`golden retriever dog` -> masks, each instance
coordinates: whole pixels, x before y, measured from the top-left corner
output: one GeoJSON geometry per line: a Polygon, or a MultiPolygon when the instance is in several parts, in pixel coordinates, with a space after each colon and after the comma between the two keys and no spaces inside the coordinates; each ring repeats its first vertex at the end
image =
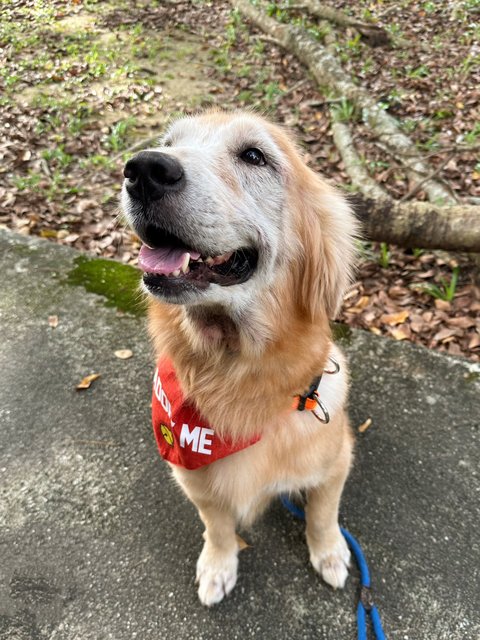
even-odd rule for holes
{"type": "Polygon", "coordinates": [[[293,141],[283,129],[252,113],[212,111],[175,121],[155,148],[140,152],[125,164],[121,208],[143,244],[138,261],[143,273],[143,288],[150,298],[149,325],[158,358],[153,397],[154,428],[160,452],[169,463],[176,481],[197,508],[205,527],[204,545],[197,563],[198,596],[205,606],[218,603],[235,587],[239,555],[236,526],[251,524],[276,495],[306,492],[306,537],[313,568],[334,588],[344,587],[350,554],[338,525],[339,500],[352,461],[352,437],[345,409],[348,378],[344,357],[332,340],[329,319],[335,317],[351,275],[357,222],[343,197],[305,165],[293,141]]]}

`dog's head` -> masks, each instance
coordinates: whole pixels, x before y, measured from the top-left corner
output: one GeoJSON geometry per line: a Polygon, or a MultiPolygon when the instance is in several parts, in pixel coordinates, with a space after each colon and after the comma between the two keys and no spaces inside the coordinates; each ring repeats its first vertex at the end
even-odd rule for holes
{"type": "Polygon", "coordinates": [[[139,258],[145,291],[162,301],[187,307],[220,309],[234,320],[243,318],[250,313],[260,315],[266,307],[272,312],[272,304],[280,315],[293,305],[312,321],[320,314],[334,316],[350,276],[353,253],[354,219],[344,200],[305,165],[292,142],[282,129],[253,114],[240,113],[209,112],[199,116],[180,119],[171,126],[156,148],[138,153],[125,164],[122,206],[128,220],[143,243],[139,258]]]}

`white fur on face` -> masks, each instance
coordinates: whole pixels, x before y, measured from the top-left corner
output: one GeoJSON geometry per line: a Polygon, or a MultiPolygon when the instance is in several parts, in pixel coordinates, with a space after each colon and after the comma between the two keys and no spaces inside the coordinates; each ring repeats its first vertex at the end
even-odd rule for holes
{"type": "MultiPolygon", "coordinates": [[[[285,198],[284,176],[289,163],[281,151],[257,119],[244,115],[220,123],[199,118],[184,118],[174,123],[161,141],[161,145],[151,150],[169,154],[181,163],[185,174],[185,187],[179,192],[168,194],[148,206],[147,216],[157,225],[174,234],[203,255],[215,256],[247,247],[254,247],[260,255],[256,271],[248,281],[227,288],[213,283],[205,290],[186,295],[187,299],[178,301],[187,304],[219,304],[224,307],[239,310],[249,305],[255,292],[268,286],[275,274],[275,267],[282,262],[283,240],[289,233],[289,222],[284,210],[285,198]],[[259,148],[266,157],[267,166],[253,166],[240,159],[240,153],[251,147],[259,148]]],[[[133,228],[139,215],[145,215],[140,204],[132,200],[124,187],[122,193],[122,207],[133,228]]]]}

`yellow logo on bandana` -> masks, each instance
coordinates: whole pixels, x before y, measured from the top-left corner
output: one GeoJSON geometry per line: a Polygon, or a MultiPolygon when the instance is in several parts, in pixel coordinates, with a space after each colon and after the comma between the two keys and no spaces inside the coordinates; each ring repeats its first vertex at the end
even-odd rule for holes
{"type": "Polygon", "coordinates": [[[164,424],[161,424],[160,429],[163,436],[166,442],[171,446],[173,446],[174,440],[173,434],[171,430],[164,424]]]}

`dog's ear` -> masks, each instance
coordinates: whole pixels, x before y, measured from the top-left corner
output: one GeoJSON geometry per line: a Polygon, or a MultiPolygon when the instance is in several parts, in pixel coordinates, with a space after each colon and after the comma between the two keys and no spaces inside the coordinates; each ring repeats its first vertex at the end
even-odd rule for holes
{"type": "Polygon", "coordinates": [[[300,303],[312,321],[326,313],[332,320],[338,312],[346,290],[351,280],[355,253],[355,238],[358,234],[358,223],[348,203],[337,191],[325,183],[303,164],[302,169],[297,176],[294,200],[291,204],[294,209],[298,237],[300,242],[297,281],[297,288],[300,303]]]}

